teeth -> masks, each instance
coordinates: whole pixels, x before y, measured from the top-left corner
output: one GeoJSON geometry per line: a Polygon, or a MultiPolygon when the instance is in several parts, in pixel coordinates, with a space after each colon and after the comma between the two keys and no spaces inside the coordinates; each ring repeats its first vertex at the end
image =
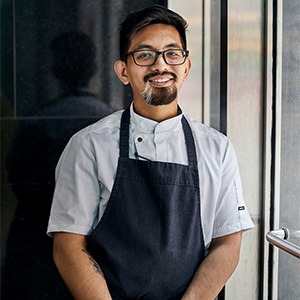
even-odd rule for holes
{"type": "Polygon", "coordinates": [[[159,83],[166,82],[170,79],[156,79],[151,81],[159,83]]]}

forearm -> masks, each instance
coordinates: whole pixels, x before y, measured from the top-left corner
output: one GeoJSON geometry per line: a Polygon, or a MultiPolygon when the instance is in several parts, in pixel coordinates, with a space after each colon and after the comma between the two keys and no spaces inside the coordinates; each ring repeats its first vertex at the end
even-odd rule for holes
{"type": "Polygon", "coordinates": [[[242,232],[238,232],[227,236],[213,240],[209,253],[199,267],[189,287],[183,297],[183,300],[190,300],[194,299],[201,300],[214,300],[232,274],[238,264],[239,258],[241,240],[242,232]]]}
{"type": "Polygon", "coordinates": [[[85,237],[83,236],[64,233],[56,233],[54,237],[54,261],[62,277],[69,289],[75,299],[80,300],[92,299],[102,300],[111,299],[109,291],[103,274],[99,266],[85,249],[85,237]]]}

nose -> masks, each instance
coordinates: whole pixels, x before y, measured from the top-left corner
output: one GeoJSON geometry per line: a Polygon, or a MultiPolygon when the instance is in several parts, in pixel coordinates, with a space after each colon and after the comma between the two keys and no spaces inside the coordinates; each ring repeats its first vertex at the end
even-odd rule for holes
{"type": "Polygon", "coordinates": [[[163,55],[163,53],[158,53],[158,55],[157,55],[155,63],[151,66],[151,69],[155,70],[159,70],[159,71],[163,70],[167,70],[168,69],[168,65],[165,61],[163,55]]]}

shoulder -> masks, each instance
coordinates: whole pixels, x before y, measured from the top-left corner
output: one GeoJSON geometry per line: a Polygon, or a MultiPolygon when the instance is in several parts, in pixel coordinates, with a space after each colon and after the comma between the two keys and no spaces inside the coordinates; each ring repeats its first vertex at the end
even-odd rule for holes
{"type": "Polygon", "coordinates": [[[209,166],[217,166],[223,168],[224,165],[231,165],[234,167],[236,164],[236,154],[233,146],[231,142],[227,136],[220,132],[215,129],[203,124],[198,121],[194,120],[190,117],[186,116],[192,130],[195,142],[196,149],[198,153],[199,160],[205,162],[209,166]]]}
{"type": "Polygon", "coordinates": [[[222,133],[213,128],[206,125],[200,122],[195,120],[188,115],[183,115],[185,116],[191,127],[193,133],[196,140],[201,140],[201,143],[213,143],[217,145],[219,145],[228,144],[229,142],[228,138],[222,133]]]}
{"type": "Polygon", "coordinates": [[[108,151],[118,147],[119,136],[120,128],[120,122],[122,111],[117,111],[80,130],[71,137],[65,149],[64,153],[77,153],[81,152],[88,153],[93,153],[94,156],[97,153],[101,153],[101,151],[108,151]]]}
{"type": "Polygon", "coordinates": [[[72,138],[75,139],[87,140],[102,134],[109,134],[116,131],[119,131],[120,127],[120,122],[123,110],[119,110],[107,116],[88,126],[79,131],[75,134],[74,134],[72,138]]]}

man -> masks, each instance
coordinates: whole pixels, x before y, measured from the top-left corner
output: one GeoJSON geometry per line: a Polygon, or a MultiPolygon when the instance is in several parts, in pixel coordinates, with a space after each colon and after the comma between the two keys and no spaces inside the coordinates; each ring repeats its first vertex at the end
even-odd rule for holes
{"type": "Polygon", "coordinates": [[[76,299],[214,299],[230,276],[238,263],[242,231],[253,227],[242,197],[239,172],[233,148],[225,136],[199,123],[182,113],[178,105],[178,92],[188,75],[191,65],[186,44],[186,22],[177,14],[161,6],[154,6],[129,15],[120,26],[120,59],[115,64],[115,71],[123,84],[130,84],[133,91],[133,102],[129,109],[115,113],[78,133],[71,139],[62,156],[57,167],[57,180],[48,232],[54,235],[54,260],[68,287],[76,299]]]}

